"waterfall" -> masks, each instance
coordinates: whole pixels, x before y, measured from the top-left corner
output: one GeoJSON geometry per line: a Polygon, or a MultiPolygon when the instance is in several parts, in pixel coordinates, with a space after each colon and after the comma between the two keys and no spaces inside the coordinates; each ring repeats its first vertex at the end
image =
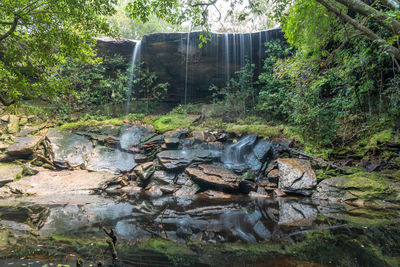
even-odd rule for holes
{"type": "Polygon", "coordinates": [[[186,51],[186,59],[185,74],[185,78],[184,99],[184,103],[186,106],[187,102],[187,97],[188,85],[188,81],[189,63],[189,54],[190,38],[190,34],[191,32],[189,31],[187,36],[186,51]]]}
{"type": "Polygon", "coordinates": [[[254,64],[253,63],[253,44],[252,37],[253,39],[253,34],[249,34],[248,37],[249,35],[249,51],[250,65],[254,64]]]}
{"type": "Polygon", "coordinates": [[[243,68],[245,64],[245,45],[244,34],[239,34],[240,46],[240,68],[243,68]]]}
{"type": "Polygon", "coordinates": [[[229,41],[229,34],[224,34],[224,38],[225,52],[225,69],[227,81],[227,83],[229,83],[230,75],[230,58],[229,41]]]}
{"type": "Polygon", "coordinates": [[[234,34],[232,35],[233,41],[233,62],[232,62],[234,66],[234,72],[236,72],[237,62],[237,49],[236,38],[236,34],[234,34]]]}
{"type": "Polygon", "coordinates": [[[135,69],[138,59],[140,59],[141,41],[138,41],[135,46],[132,55],[132,60],[130,73],[129,80],[129,89],[127,95],[127,100],[126,109],[125,113],[128,114],[130,111],[130,105],[132,92],[133,86],[133,80],[135,77],[135,69]]]}
{"type": "Polygon", "coordinates": [[[258,53],[259,65],[259,72],[261,71],[263,66],[262,61],[262,33],[260,30],[259,35],[259,46],[258,50],[259,49],[258,53]]]}

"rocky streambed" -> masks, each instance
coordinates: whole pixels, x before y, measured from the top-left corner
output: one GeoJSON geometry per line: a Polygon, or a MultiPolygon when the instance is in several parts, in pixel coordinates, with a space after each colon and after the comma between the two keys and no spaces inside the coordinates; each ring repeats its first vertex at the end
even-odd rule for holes
{"type": "Polygon", "coordinates": [[[34,131],[17,130],[9,144],[3,147],[4,154],[0,164],[0,239],[1,257],[8,262],[23,257],[19,264],[26,264],[25,260],[38,259],[37,267],[46,262],[75,264],[81,257],[86,264],[101,262],[112,263],[112,250],[106,242],[107,236],[102,229],[112,229],[115,233],[118,262],[126,266],[142,264],[151,265],[227,265],[227,259],[236,261],[240,265],[299,266],[341,265],[346,266],[397,266],[400,257],[399,188],[397,183],[385,178],[379,179],[367,173],[345,173],[321,181],[315,173],[316,163],[298,156],[284,149],[278,144],[254,135],[240,137],[223,131],[190,131],[182,128],[159,135],[151,126],[138,123],[119,126],[104,125],[68,132],[53,128],[40,127],[34,131]]]}

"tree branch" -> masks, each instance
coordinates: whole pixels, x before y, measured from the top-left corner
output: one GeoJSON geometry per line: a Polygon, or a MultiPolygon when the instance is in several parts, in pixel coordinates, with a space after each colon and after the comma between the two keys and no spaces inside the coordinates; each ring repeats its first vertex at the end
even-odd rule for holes
{"type": "Polygon", "coordinates": [[[382,4],[389,8],[393,10],[398,10],[400,7],[400,2],[399,2],[396,0],[379,0],[382,4]]]}
{"type": "Polygon", "coordinates": [[[394,31],[396,33],[400,33],[400,22],[391,18],[387,15],[386,14],[375,9],[370,6],[359,0],[335,0],[335,1],[340,3],[357,13],[358,13],[367,17],[371,17],[374,20],[379,24],[384,27],[390,31],[394,31]]]}
{"type": "Polygon", "coordinates": [[[10,29],[6,33],[1,36],[0,37],[0,42],[7,38],[8,37],[15,31],[18,24],[20,18],[17,15],[16,17],[15,15],[14,20],[10,29]]]}
{"type": "Polygon", "coordinates": [[[338,8],[334,7],[327,3],[327,1],[323,0],[315,0],[318,2],[328,9],[328,11],[332,12],[345,21],[361,32],[371,40],[373,41],[377,41],[383,49],[395,57],[395,58],[400,59],[400,50],[397,48],[391,45],[383,39],[368,28],[362,25],[340,10],[338,8]]]}

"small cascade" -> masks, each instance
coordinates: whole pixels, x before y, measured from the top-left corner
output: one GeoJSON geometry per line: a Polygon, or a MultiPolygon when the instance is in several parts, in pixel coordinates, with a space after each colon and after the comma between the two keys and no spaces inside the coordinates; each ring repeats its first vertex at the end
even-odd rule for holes
{"type": "Polygon", "coordinates": [[[229,34],[224,34],[224,38],[225,60],[225,71],[226,75],[227,83],[229,83],[230,77],[230,57],[229,40],[229,34]]]}
{"type": "Polygon", "coordinates": [[[186,106],[187,102],[188,84],[188,80],[189,64],[189,57],[190,39],[190,35],[191,31],[189,31],[187,36],[186,49],[186,57],[185,74],[185,79],[184,96],[184,103],[186,106]]]}
{"type": "Polygon", "coordinates": [[[127,96],[127,100],[126,109],[125,113],[128,114],[130,111],[130,104],[133,87],[133,80],[135,77],[135,68],[137,64],[139,59],[140,59],[141,41],[138,41],[135,46],[132,55],[131,68],[130,72],[129,81],[129,88],[127,96]]]}
{"type": "Polygon", "coordinates": [[[258,63],[259,67],[259,71],[262,70],[263,65],[262,62],[262,55],[261,57],[263,49],[262,36],[262,32],[259,32],[259,38],[258,36],[259,40],[258,55],[259,62],[258,63]]]}

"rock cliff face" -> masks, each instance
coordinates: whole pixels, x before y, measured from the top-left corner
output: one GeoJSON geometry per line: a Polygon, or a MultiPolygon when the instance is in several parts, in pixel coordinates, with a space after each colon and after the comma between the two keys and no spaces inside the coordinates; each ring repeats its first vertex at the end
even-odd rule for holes
{"type": "MultiPolygon", "coordinates": [[[[146,62],[150,70],[158,76],[160,82],[166,82],[170,84],[167,101],[184,103],[186,94],[186,102],[192,102],[198,100],[205,100],[211,96],[209,90],[210,85],[222,86],[242,67],[248,62],[254,65],[257,74],[261,69],[266,56],[264,46],[265,42],[277,39],[283,39],[283,35],[279,28],[266,31],[244,34],[220,34],[212,33],[207,43],[200,48],[199,43],[200,32],[184,33],[160,33],[145,35],[141,41],[136,62],[146,62]]],[[[131,62],[134,48],[139,42],[125,39],[119,40],[103,37],[97,39],[97,47],[99,55],[111,55],[117,53],[122,55],[127,62],[131,62]]]]}

